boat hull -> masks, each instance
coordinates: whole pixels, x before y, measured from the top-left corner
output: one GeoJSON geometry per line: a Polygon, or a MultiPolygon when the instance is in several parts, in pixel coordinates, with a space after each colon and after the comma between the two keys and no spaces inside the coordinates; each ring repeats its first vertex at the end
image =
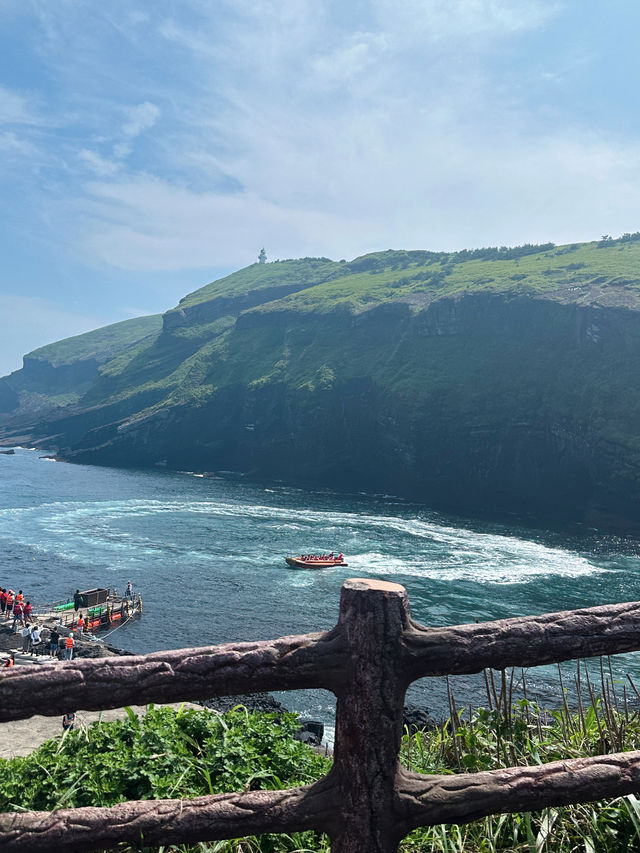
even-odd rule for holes
{"type": "Polygon", "coordinates": [[[294,568],[313,569],[331,568],[337,566],[347,566],[348,564],[342,560],[303,560],[298,558],[286,557],[285,560],[289,566],[294,568]]]}

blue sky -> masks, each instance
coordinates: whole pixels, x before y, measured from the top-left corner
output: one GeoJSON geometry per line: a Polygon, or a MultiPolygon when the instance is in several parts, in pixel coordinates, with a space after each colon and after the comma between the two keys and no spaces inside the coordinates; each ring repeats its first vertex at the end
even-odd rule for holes
{"type": "Polygon", "coordinates": [[[331,0],[0,0],[0,376],[20,366],[22,355],[39,345],[128,317],[163,311],[204,283],[253,262],[263,244],[270,259],[314,255],[344,258],[387,248],[448,249],[529,242],[569,242],[640,230],[639,4],[630,0],[331,0]]]}

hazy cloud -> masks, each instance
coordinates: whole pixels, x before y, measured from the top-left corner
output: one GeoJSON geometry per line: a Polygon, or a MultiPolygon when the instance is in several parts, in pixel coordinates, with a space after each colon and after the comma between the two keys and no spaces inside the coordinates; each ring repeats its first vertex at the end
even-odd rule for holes
{"type": "Polygon", "coordinates": [[[128,122],[122,128],[124,135],[130,138],[134,138],[144,131],[150,129],[156,122],[160,114],[159,108],[154,104],[147,101],[125,110],[129,118],[128,122]]]}
{"type": "Polygon", "coordinates": [[[4,376],[22,366],[22,355],[45,344],[94,329],[109,322],[96,315],[65,310],[59,303],[47,299],[5,294],[0,293],[0,317],[2,328],[2,349],[0,353],[0,376],[4,376]]]}

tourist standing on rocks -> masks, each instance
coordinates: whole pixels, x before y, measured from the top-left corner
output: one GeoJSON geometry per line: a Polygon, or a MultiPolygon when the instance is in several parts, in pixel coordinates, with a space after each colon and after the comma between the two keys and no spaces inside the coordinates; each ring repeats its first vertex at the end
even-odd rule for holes
{"type": "Polygon", "coordinates": [[[30,645],[30,641],[31,627],[25,625],[22,629],[21,633],[22,639],[22,651],[24,654],[28,653],[30,645]]]}
{"type": "Polygon", "coordinates": [[[37,656],[42,642],[41,635],[41,628],[36,623],[31,631],[31,645],[30,652],[37,656]]]}
{"type": "Polygon", "coordinates": [[[58,658],[58,651],[60,635],[57,629],[57,626],[53,626],[55,627],[51,628],[49,639],[49,656],[54,658],[58,658]]]}
{"type": "Polygon", "coordinates": [[[6,611],[7,597],[7,590],[0,587],[0,611],[4,617],[6,611]]]}
{"type": "Polygon", "coordinates": [[[24,622],[25,625],[29,624],[31,618],[32,610],[32,606],[29,600],[24,606],[23,612],[24,622]]]}
{"type": "Polygon", "coordinates": [[[65,641],[65,653],[64,660],[72,660],[73,656],[74,645],[74,641],[73,634],[69,633],[65,641]]]}
{"type": "Polygon", "coordinates": [[[6,606],[6,614],[7,618],[10,618],[12,614],[13,602],[14,601],[13,596],[13,592],[10,588],[7,593],[6,606]]]}
{"type": "Polygon", "coordinates": [[[21,602],[16,595],[13,606],[13,618],[12,631],[16,632],[16,627],[18,623],[24,625],[24,610],[22,602],[21,602]]]}

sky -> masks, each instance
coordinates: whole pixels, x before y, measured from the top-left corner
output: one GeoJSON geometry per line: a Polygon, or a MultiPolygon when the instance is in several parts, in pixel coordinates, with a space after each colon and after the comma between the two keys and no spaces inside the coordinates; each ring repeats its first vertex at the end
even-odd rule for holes
{"type": "Polygon", "coordinates": [[[629,0],[289,0],[0,0],[0,377],[21,366],[23,354],[43,344],[126,318],[168,310],[183,296],[210,281],[254,262],[263,245],[269,259],[322,255],[338,260],[388,248],[443,250],[552,241],[559,244],[640,230],[640,3],[629,0]]]}

